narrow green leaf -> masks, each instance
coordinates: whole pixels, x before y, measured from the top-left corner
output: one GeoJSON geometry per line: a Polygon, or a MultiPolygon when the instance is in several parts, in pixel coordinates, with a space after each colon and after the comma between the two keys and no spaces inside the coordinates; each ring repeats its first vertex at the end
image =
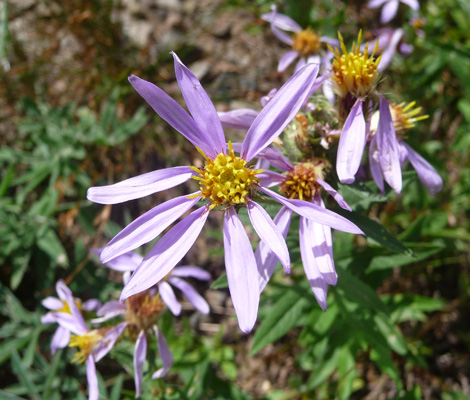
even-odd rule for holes
{"type": "Polygon", "coordinates": [[[299,288],[288,288],[273,306],[271,310],[256,331],[250,351],[250,355],[254,355],[262,348],[268,344],[273,342],[286,334],[291,328],[295,326],[298,320],[306,309],[311,305],[311,299],[306,297],[303,290],[296,290],[299,288]]]}
{"type": "Polygon", "coordinates": [[[46,233],[38,239],[37,243],[38,247],[51,257],[57,264],[61,266],[65,266],[69,263],[67,254],[58,237],[54,230],[51,228],[46,231],[46,233]]]}
{"type": "Polygon", "coordinates": [[[228,287],[228,283],[226,274],[224,273],[221,275],[212,283],[211,288],[212,289],[221,289],[226,288],[228,287]]]}
{"type": "Polygon", "coordinates": [[[48,373],[45,381],[43,393],[43,399],[49,399],[51,396],[51,391],[53,382],[56,377],[57,370],[61,359],[62,357],[63,349],[58,349],[54,355],[50,366],[48,370],[48,373]]]}
{"type": "Polygon", "coordinates": [[[338,184],[338,188],[340,192],[346,201],[351,207],[354,211],[368,210],[372,204],[379,202],[386,202],[389,198],[386,196],[382,196],[380,193],[372,191],[365,183],[359,182],[355,182],[349,185],[338,184]]]}
{"type": "Polygon", "coordinates": [[[20,397],[2,390],[0,388],[0,400],[25,400],[24,398],[20,397]]]}
{"type": "Polygon", "coordinates": [[[30,341],[27,347],[22,360],[22,364],[23,364],[25,368],[30,368],[33,362],[37,344],[38,342],[39,337],[43,329],[43,325],[39,326],[32,332],[30,341]]]}
{"type": "Polygon", "coordinates": [[[121,396],[122,387],[124,379],[124,375],[123,374],[119,374],[116,378],[115,382],[111,390],[110,399],[108,400],[118,400],[122,397],[121,396]]]}
{"type": "Polygon", "coordinates": [[[25,387],[33,400],[39,398],[35,395],[38,393],[37,389],[32,381],[29,376],[21,361],[19,356],[16,350],[13,350],[11,355],[14,368],[14,372],[15,372],[19,380],[25,387]]]}

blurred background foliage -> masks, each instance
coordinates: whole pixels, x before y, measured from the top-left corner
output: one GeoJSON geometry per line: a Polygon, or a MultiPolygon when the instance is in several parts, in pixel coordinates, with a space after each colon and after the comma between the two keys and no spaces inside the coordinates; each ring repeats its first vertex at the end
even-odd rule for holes
{"type": "MultiPolygon", "coordinates": [[[[286,50],[259,16],[270,9],[271,0],[169,0],[165,1],[51,0],[11,1],[0,4],[0,294],[0,399],[86,399],[85,366],[70,363],[74,351],[64,348],[51,357],[49,346],[54,327],[40,324],[42,298],[53,293],[56,279],[63,278],[79,298],[118,299],[122,278],[100,266],[88,250],[104,245],[121,227],[156,203],[172,196],[163,192],[132,203],[105,208],[86,201],[86,189],[92,185],[110,183],[165,166],[200,163],[194,149],[157,117],[126,82],[131,72],[162,86],[169,94],[181,100],[173,75],[169,51],[173,49],[196,74],[221,111],[246,105],[259,109],[259,98],[288,78],[275,72],[279,54],[286,50]]],[[[182,318],[175,319],[167,310],[160,322],[176,363],[165,380],[144,379],[143,399],[461,399],[470,398],[469,259],[470,175],[470,6],[466,0],[421,1],[420,25],[410,24],[411,11],[403,5],[390,25],[405,29],[405,41],[415,47],[409,57],[396,56],[380,82],[381,91],[392,101],[416,101],[431,118],[418,124],[407,140],[436,167],[444,180],[444,190],[432,199],[412,172],[406,174],[403,195],[379,195],[372,185],[358,184],[340,188],[355,212],[355,219],[372,233],[365,239],[335,232],[334,254],[339,277],[337,288],[330,288],[328,312],[321,312],[303,274],[296,235],[287,237],[294,267],[288,278],[279,270],[262,296],[258,323],[252,335],[240,334],[224,281],[219,218],[210,216],[210,228],[185,258],[209,270],[216,280],[211,286],[198,284],[212,308],[207,318],[186,307],[182,318]]],[[[377,10],[366,9],[364,1],[277,0],[279,10],[301,23],[334,38],[339,29],[349,47],[361,28],[368,39],[380,25],[377,10]]],[[[98,367],[102,399],[134,398],[132,345],[123,340],[98,367]]],[[[150,349],[156,360],[157,348],[150,349]]]]}

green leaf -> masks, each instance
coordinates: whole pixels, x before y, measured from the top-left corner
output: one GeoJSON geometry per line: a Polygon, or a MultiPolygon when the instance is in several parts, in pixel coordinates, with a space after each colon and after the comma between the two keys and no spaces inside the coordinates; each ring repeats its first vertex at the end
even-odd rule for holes
{"type": "Polygon", "coordinates": [[[369,210],[372,204],[379,202],[384,202],[388,201],[388,197],[382,195],[376,191],[375,192],[369,188],[369,186],[364,183],[360,182],[355,182],[352,184],[346,185],[338,184],[339,191],[346,201],[351,207],[354,211],[369,210]]]}
{"type": "Polygon", "coordinates": [[[349,212],[338,207],[334,207],[334,211],[356,224],[366,235],[369,238],[373,240],[383,247],[395,252],[411,255],[412,251],[405,246],[394,236],[387,231],[383,225],[367,217],[355,212],[349,212]]]}
{"type": "Polygon", "coordinates": [[[45,234],[38,239],[37,242],[38,247],[51,257],[58,265],[63,266],[67,266],[69,262],[67,254],[58,237],[54,230],[51,228],[45,232],[45,234]]]}
{"type": "Polygon", "coordinates": [[[16,396],[17,395],[12,394],[2,390],[0,390],[0,400],[25,400],[24,398],[16,396]]]}
{"type": "Polygon", "coordinates": [[[301,316],[311,305],[311,299],[305,296],[304,290],[298,290],[298,288],[288,288],[285,292],[272,307],[266,318],[262,322],[256,331],[250,351],[250,355],[254,355],[262,348],[268,344],[273,342],[286,334],[291,328],[295,326],[298,320],[301,316]]]}
{"type": "Polygon", "coordinates": [[[221,275],[212,283],[211,288],[212,289],[220,289],[227,288],[228,286],[227,276],[226,273],[224,273],[221,275]]]}
{"type": "Polygon", "coordinates": [[[62,357],[63,349],[58,349],[54,355],[50,366],[48,370],[48,373],[45,381],[43,395],[43,399],[49,399],[51,396],[51,391],[53,382],[56,377],[56,373],[59,366],[60,361],[62,357]]]}
{"type": "Polygon", "coordinates": [[[39,392],[29,376],[27,371],[23,365],[19,356],[15,349],[12,353],[12,360],[14,371],[17,376],[19,380],[25,387],[33,400],[39,398],[35,395],[39,392]]]}
{"type": "Polygon", "coordinates": [[[124,375],[122,373],[117,376],[114,384],[111,390],[110,396],[109,400],[118,400],[122,397],[121,396],[122,387],[124,379],[124,375]]]}
{"type": "Polygon", "coordinates": [[[13,260],[13,270],[10,281],[10,286],[12,290],[16,290],[21,282],[29,264],[30,259],[31,255],[31,252],[26,252],[26,249],[23,254],[16,256],[13,260]]]}

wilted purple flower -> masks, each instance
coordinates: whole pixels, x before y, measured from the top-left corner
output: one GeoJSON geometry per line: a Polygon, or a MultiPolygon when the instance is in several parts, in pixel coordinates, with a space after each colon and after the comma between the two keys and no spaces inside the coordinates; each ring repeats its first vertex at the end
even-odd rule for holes
{"type": "MultiPolygon", "coordinates": [[[[313,292],[321,308],[326,311],[327,305],[326,301],[328,285],[337,285],[337,276],[334,265],[331,229],[310,219],[300,216],[299,241],[303,266],[313,292]]],[[[284,169],[285,175],[270,171],[272,184],[280,184],[280,192],[289,199],[298,199],[308,201],[317,206],[326,209],[319,192],[324,190],[333,197],[342,208],[351,211],[351,209],[340,194],[324,180],[327,163],[321,159],[315,159],[308,162],[302,162],[284,169]]],[[[272,275],[278,261],[263,241],[261,241],[255,254],[260,276],[260,292],[263,290],[272,275]]],[[[285,238],[291,221],[292,210],[284,205],[273,220],[285,238]]]]}
{"type": "Polygon", "coordinates": [[[322,43],[326,43],[334,46],[338,44],[338,40],[318,35],[309,28],[303,30],[297,23],[287,16],[277,13],[277,8],[273,4],[272,12],[262,15],[261,18],[270,23],[272,31],[276,37],[286,44],[292,47],[292,50],[283,55],[278,65],[278,72],[283,72],[295,59],[299,58],[294,71],[297,71],[308,63],[313,63],[318,64],[329,70],[331,60],[333,56],[326,48],[322,48],[322,43]],[[293,37],[282,31],[294,32],[293,37]]]}
{"type": "MultiPolygon", "coordinates": [[[[181,312],[181,304],[179,303],[171,286],[175,287],[182,291],[191,304],[199,311],[204,314],[209,314],[209,306],[205,299],[188,283],[181,278],[191,277],[199,280],[210,281],[210,274],[197,266],[188,265],[174,268],[167,277],[157,283],[158,290],[163,301],[174,315],[178,316],[181,312]]],[[[118,271],[127,271],[134,272],[143,261],[143,257],[134,252],[129,252],[109,261],[106,265],[111,268],[118,271]]]]}
{"type": "MultiPolygon", "coordinates": [[[[42,301],[42,305],[51,311],[41,317],[41,322],[44,324],[57,322],[57,314],[71,314],[70,308],[66,299],[73,298],[72,293],[63,281],[59,280],[56,284],[56,291],[59,297],[60,298],[48,297],[42,301]]],[[[69,344],[70,336],[70,331],[64,328],[59,325],[55,333],[51,342],[51,353],[54,354],[58,348],[64,348],[69,344]]],[[[73,300],[78,309],[89,311],[96,310],[101,306],[101,302],[96,299],[91,299],[82,303],[80,299],[76,298],[73,300]]]]}
{"type": "MultiPolygon", "coordinates": [[[[275,140],[295,115],[307,97],[318,73],[318,65],[310,64],[301,69],[283,85],[254,121],[242,143],[240,156],[236,156],[230,145],[228,151],[222,127],[214,106],[194,74],[182,64],[178,57],[173,53],[177,80],[192,117],[186,113],[178,103],[156,86],[134,76],[130,76],[130,82],[159,115],[169,123],[199,149],[205,160],[204,168],[188,167],[174,167],[148,173],[110,186],[89,188],[88,195],[89,200],[103,204],[114,204],[138,198],[173,187],[194,177],[199,182],[200,190],[189,196],[185,195],[168,201],[152,209],[125,228],[102,250],[101,261],[105,263],[152,240],[202,199],[209,202],[178,223],[161,238],[134,272],[120,298],[125,299],[151,287],[164,278],[185,255],[198,236],[211,210],[222,207],[225,211],[224,222],[224,239],[225,259],[229,288],[241,330],[249,333],[256,320],[259,301],[258,272],[250,241],[238,216],[236,206],[245,205],[254,228],[261,240],[265,241],[280,260],[286,270],[290,269],[290,258],[284,239],[265,210],[253,200],[258,190],[277,199],[277,195],[263,185],[261,171],[249,169],[246,165],[275,140]]],[[[345,218],[307,202],[283,199],[283,204],[307,218],[340,230],[361,234],[359,228],[345,218]]]]}
{"type": "Polygon", "coordinates": [[[60,291],[64,296],[69,312],[59,312],[55,314],[55,321],[62,329],[68,331],[70,336],[69,347],[78,347],[79,349],[72,362],[86,362],[87,370],[87,377],[89,389],[89,400],[98,400],[99,394],[95,363],[102,359],[112,348],[125,327],[125,323],[120,324],[112,328],[106,328],[89,330],[83,318],[69,289],[65,285],[61,286],[60,291]]]}
{"type": "Polygon", "coordinates": [[[114,300],[104,304],[103,306],[97,313],[100,317],[91,322],[98,323],[106,321],[119,315],[123,316],[126,321],[121,324],[127,329],[129,336],[136,341],[133,360],[135,375],[136,398],[140,397],[142,391],[143,367],[146,358],[147,346],[147,336],[153,331],[157,339],[159,354],[162,361],[163,367],[157,370],[152,376],[153,379],[162,378],[169,370],[174,362],[165,338],[162,333],[157,327],[156,322],[165,308],[156,290],[152,288],[126,299],[125,304],[114,300]]]}
{"type": "Polygon", "coordinates": [[[419,10],[419,2],[416,0],[370,0],[368,3],[368,7],[373,9],[383,6],[381,14],[381,23],[387,23],[393,19],[397,13],[400,1],[405,4],[415,11],[419,10]]]}
{"type": "Polygon", "coordinates": [[[372,139],[369,151],[369,159],[371,171],[374,180],[381,191],[384,192],[384,178],[397,193],[399,193],[393,185],[394,182],[401,181],[401,166],[408,160],[415,169],[420,180],[432,196],[439,192],[442,189],[443,183],[442,179],[434,168],[422,157],[407,144],[403,140],[403,133],[415,126],[415,122],[427,118],[426,115],[418,116],[422,107],[414,108],[415,102],[410,103],[405,107],[405,103],[389,105],[384,98],[381,102],[382,114],[385,115],[385,122],[381,125],[380,120],[375,134],[372,139]],[[395,159],[393,167],[387,167],[387,158],[383,147],[380,147],[380,139],[383,135],[384,124],[388,126],[392,125],[395,135],[395,139],[392,145],[396,147],[397,156],[399,165],[395,159]],[[392,185],[386,178],[393,178],[392,185]]]}

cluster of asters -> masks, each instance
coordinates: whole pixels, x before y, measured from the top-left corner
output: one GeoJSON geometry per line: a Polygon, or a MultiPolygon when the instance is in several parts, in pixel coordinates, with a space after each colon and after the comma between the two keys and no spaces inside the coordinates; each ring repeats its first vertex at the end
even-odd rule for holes
{"type": "MultiPolygon", "coordinates": [[[[364,165],[369,164],[370,174],[381,191],[385,191],[385,182],[398,194],[402,188],[401,166],[409,160],[421,181],[433,196],[442,188],[442,180],[432,166],[405,142],[407,132],[424,117],[414,103],[389,103],[377,90],[383,58],[387,51],[379,43],[361,45],[361,33],[349,52],[340,34],[338,40],[320,36],[310,29],[302,30],[297,23],[274,9],[262,17],[270,23],[273,33],[293,49],[281,58],[278,69],[283,72],[298,57],[294,73],[282,87],[263,98],[261,111],[246,109],[218,113],[196,76],[173,53],[176,78],[189,113],[156,85],[135,76],[129,78],[130,83],[157,114],[195,146],[201,156],[202,166],[178,166],[154,171],[107,186],[89,188],[87,196],[90,201],[101,204],[119,204],[166,190],[191,180],[196,190],[157,205],[128,225],[98,252],[102,263],[113,269],[124,272],[124,286],[120,299],[102,305],[96,301],[82,303],[74,297],[62,281],[57,284],[58,298],[44,299],[44,306],[51,309],[42,322],[57,322],[59,326],[53,339],[52,350],[67,346],[80,348],[75,359],[87,364],[90,399],[98,399],[95,364],[113,347],[119,337],[124,336],[135,342],[134,363],[136,398],[141,395],[142,373],[148,339],[156,338],[162,365],[153,375],[153,379],[164,376],[174,361],[156,322],[166,306],[176,316],[182,309],[171,286],[180,289],[196,309],[203,313],[209,313],[209,305],[183,277],[210,280],[209,274],[196,266],[176,267],[196,241],[211,213],[220,213],[223,219],[223,238],[226,274],[231,297],[241,330],[246,333],[251,331],[256,321],[260,297],[279,261],[287,275],[291,270],[290,255],[286,240],[292,218],[297,215],[299,219],[299,245],[304,270],[318,304],[326,311],[328,285],[336,285],[337,279],[333,258],[332,229],[355,234],[363,234],[360,228],[346,218],[326,208],[324,195],[329,194],[342,209],[352,210],[336,189],[337,183],[350,184],[356,180],[356,175],[367,175],[364,165]],[[255,251],[239,216],[239,211],[245,208],[259,241],[255,251]],[[223,126],[246,130],[242,143],[231,142],[225,135],[223,126]],[[261,205],[268,198],[280,205],[279,211],[273,219],[261,205]],[[144,258],[133,251],[161,236],[144,258]],[[93,311],[98,315],[87,324],[82,313],[93,311]],[[369,157],[362,156],[369,144],[369,157]]],[[[398,0],[370,2],[372,8],[386,2],[388,18],[398,5],[398,0]]],[[[403,1],[413,8],[414,1],[403,1]]]]}

